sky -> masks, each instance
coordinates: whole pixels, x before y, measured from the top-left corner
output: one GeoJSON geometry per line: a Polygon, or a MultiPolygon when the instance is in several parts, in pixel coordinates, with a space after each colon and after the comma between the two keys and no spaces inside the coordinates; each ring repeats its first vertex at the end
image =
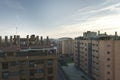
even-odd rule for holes
{"type": "Polygon", "coordinates": [[[88,31],[93,31],[97,32],[99,29],[101,32],[102,33],[106,32],[109,34],[113,35],[117,30],[119,36],[120,34],[120,0],[0,0],[0,35],[2,36],[19,35],[22,37],[26,37],[26,35],[31,35],[33,34],[46,37],[47,36],[51,37],[51,38],[70,37],[75,38],[73,37],[82,36],[82,33],[88,31]]]}

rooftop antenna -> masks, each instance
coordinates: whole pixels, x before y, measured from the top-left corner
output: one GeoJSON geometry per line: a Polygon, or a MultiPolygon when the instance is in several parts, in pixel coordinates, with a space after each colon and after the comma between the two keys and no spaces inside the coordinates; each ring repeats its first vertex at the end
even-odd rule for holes
{"type": "Polygon", "coordinates": [[[16,28],[16,36],[17,34],[17,26],[16,28]]]}

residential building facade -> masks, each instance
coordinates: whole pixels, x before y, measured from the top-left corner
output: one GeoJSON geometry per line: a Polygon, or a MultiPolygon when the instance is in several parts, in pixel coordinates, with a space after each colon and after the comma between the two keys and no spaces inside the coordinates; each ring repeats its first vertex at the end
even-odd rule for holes
{"type": "Polygon", "coordinates": [[[49,40],[48,36],[47,39],[43,39],[43,37],[42,36],[40,40],[39,37],[40,36],[31,35],[33,36],[29,37],[28,34],[26,38],[20,38],[20,36],[16,36],[15,34],[14,39],[11,35],[9,40],[7,36],[5,36],[5,40],[4,41],[0,35],[0,80],[57,80],[57,59],[56,48],[50,46],[49,40]]]}
{"type": "Polygon", "coordinates": [[[96,36],[96,39],[95,37],[83,38],[85,37],[77,38],[75,39],[77,44],[76,43],[77,47],[74,47],[77,51],[74,50],[74,55],[77,55],[75,56],[74,57],[75,65],[79,67],[80,69],[84,71],[84,73],[88,75],[88,76],[94,80],[119,80],[120,78],[119,73],[120,75],[120,70],[119,72],[120,66],[119,58],[120,56],[120,37],[116,35],[115,36],[111,36],[107,35],[109,36],[103,35],[105,36],[96,36]]]}

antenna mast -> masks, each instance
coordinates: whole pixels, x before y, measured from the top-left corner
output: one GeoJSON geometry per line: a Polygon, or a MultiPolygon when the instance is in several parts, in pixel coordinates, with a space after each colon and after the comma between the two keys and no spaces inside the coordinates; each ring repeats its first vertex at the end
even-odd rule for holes
{"type": "Polygon", "coordinates": [[[16,28],[16,36],[17,34],[17,26],[16,28]]]}

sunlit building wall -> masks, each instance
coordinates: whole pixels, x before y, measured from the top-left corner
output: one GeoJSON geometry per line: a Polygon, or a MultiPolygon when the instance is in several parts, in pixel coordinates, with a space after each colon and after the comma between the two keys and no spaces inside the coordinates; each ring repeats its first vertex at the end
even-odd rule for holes
{"type": "Polygon", "coordinates": [[[120,54],[119,55],[120,49],[120,37],[115,35],[113,36],[109,36],[103,35],[105,36],[100,36],[99,38],[99,36],[95,38],[96,37],[92,38],[83,38],[85,37],[79,38],[74,39],[76,40],[75,45],[77,45],[73,48],[76,48],[73,50],[77,52],[75,53],[74,51],[74,60],[76,65],[82,70],[83,70],[84,73],[94,80],[119,80],[120,78],[118,74],[120,74],[119,68],[120,70],[120,64],[119,60],[120,54]]]}

